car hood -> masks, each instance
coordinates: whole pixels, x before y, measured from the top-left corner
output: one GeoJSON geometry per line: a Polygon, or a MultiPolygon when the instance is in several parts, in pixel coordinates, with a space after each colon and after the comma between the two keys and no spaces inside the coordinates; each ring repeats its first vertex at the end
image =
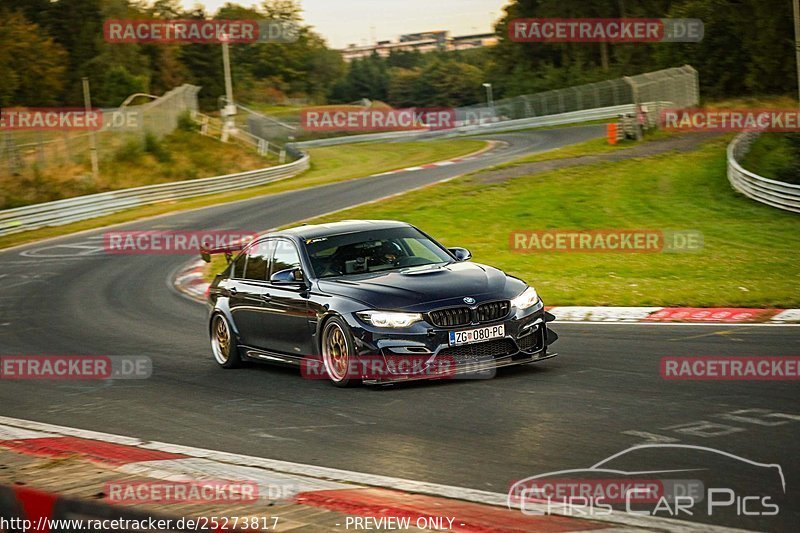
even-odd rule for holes
{"type": "Polygon", "coordinates": [[[371,308],[389,310],[425,311],[439,307],[464,305],[463,297],[472,297],[478,302],[512,298],[520,294],[525,288],[525,283],[518,279],[508,276],[500,270],[489,266],[468,262],[424,266],[319,280],[320,291],[361,301],[371,308]]]}

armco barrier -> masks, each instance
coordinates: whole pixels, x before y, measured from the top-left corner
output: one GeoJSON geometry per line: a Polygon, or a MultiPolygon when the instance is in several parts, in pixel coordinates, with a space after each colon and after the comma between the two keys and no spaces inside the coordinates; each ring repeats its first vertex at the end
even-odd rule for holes
{"type": "Polygon", "coordinates": [[[292,163],[264,169],[213,177],[170,183],[159,184],[83,196],[0,211],[0,236],[51,226],[61,225],[97,217],[127,209],[161,202],[181,199],[252,187],[294,176],[309,168],[310,158],[307,154],[297,154],[301,157],[292,163]]]}
{"type": "MultiPolygon", "coordinates": [[[[293,147],[303,149],[317,147],[370,142],[405,141],[420,140],[458,135],[474,135],[488,133],[497,133],[515,131],[539,127],[545,127],[562,125],[614,118],[624,114],[635,113],[638,107],[633,104],[626,104],[615,106],[583,110],[544,116],[471,125],[467,125],[448,130],[387,132],[346,136],[293,143],[293,147]]],[[[652,117],[658,117],[660,108],[673,106],[670,102],[649,102],[642,105],[648,109],[648,115],[652,117]]]]}
{"type": "Polygon", "coordinates": [[[743,168],[739,161],[749,150],[752,144],[759,135],[759,132],[746,132],[738,135],[729,145],[727,151],[727,172],[729,181],[733,188],[752,199],[770,206],[800,214],[800,185],[787,183],[762,177],[743,168]]]}
{"type": "Polygon", "coordinates": [[[198,531],[211,533],[222,530],[213,528],[211,521],[197,520],[198,517],[176,517],[111,505],[97,501],[87,501],[64,497],[18,485],[12,486],[0,486],[0,531],[7,533],[47,532],[58,533],[70,531],[102,531],[115,532],[156,530],[166,532],[181,532],[198,531]],[[92,528],[89,524],[105,524],[109,526],[98,529],[92,528]],[[155,527],[147,527],[151,523],[155,527]],[[75,521],[81,521],[78,526],[75,521]]]}
{"type": "MultiPolygon", "coordinates": [[[[552,115],[499,122],[463,127],[459,131],[470,134],[503,132],[540,127],[554,126],[615,118],[622,114],[636,113],[637,107],[634,103],[616,106],[594,109],[590,109],[552,115]]],[[[651,102],[642,105],[647,108],[649,113],[656,113],[660,107],[669,107],[669,102],[651,102]]]]}

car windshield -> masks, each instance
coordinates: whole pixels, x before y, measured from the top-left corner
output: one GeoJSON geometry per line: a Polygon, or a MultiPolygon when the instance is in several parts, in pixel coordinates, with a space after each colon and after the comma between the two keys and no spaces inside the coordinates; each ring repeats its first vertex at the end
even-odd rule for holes
{"type": "Polygon", "coordinates": [[[408,267],[450,262],[454,259],[438,244],[414,228],[408,227],[350,233],[307,240],[306,246],[315,275],[319,278],[325,278],[397,269],[408,267]]]}

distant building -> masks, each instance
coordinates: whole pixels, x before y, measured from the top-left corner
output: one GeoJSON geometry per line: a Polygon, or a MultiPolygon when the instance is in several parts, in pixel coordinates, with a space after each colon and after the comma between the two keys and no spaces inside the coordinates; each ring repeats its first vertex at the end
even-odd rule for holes
{"type": "Polygon", "coordinates": [[[496,35],[492,33],[487,34],[477,34],[454,37],[450,40],[449,47],[450,50],[464,50],[474,48],[489,46],[493,46],[498,43],[498,39],[496,35]]]}
{"type": "Polygon", "coordinates": [[[435,51],[455,51],[495,45],[498,41],[496,35],[492,33],[450,37],[448,30],[433,31],[401,35],[397,42],[383,40],[371,45],[358,45],[352,44],[340,51],[345,61],[349,62],[353,60],[370,56],[375,52],[381,57],[386,57],[392,52],[414,52],[427,53],[435,51]]]}
{"type": "Polygon", "coordinates": [[[399,41],[405,43],[417,42],[435,40],[443,50],[446,47],[448,39],[448,32],[444,30],[438,30],[434,31],[401,35],[399,41]]]}

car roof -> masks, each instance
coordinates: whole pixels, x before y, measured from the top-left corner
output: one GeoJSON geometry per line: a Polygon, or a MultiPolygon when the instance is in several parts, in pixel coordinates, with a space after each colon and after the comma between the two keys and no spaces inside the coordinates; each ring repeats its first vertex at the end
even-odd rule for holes
{"type": "Polygon", "coordinates": [[[390,220],[346,220],[338,222],[312,225],[303,225],[278,231],[270,235],[276,236],[283,235],[288,236],[292,236],[303,240],[364,231],[388,229],[402,227],[410,227],[411,225],[405,222],[390,220]]]}

